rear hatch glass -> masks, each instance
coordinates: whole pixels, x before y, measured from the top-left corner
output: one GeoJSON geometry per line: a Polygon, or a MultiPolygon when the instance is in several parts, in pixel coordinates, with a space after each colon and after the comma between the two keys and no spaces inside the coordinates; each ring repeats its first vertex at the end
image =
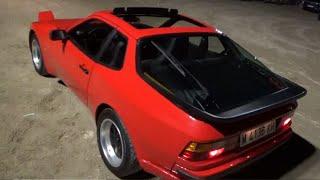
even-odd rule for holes
{"type": "Polygon", "coordinates": [[[162,90],[197,108],[210,113],[221,113],[248,103],[262,97],[282,90],[286,88],[286,84],[259,61],[247,51],[226,36],[215,34],[189,35],[178,35],[155,37],[142,40],[139,47],[139,70],[142,75],[149,80],[162,90]]]}

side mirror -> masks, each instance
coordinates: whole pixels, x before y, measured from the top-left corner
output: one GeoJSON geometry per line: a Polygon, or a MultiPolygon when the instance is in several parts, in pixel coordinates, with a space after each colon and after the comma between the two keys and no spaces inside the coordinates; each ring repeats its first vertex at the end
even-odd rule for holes
{"type": "Polygon", "coordinates": [[[54,41],[61,40],[67,40],[68,38],[67,32],[64,30],[55,30],[51,31],[50,35],[50,39],[54,41]]]}

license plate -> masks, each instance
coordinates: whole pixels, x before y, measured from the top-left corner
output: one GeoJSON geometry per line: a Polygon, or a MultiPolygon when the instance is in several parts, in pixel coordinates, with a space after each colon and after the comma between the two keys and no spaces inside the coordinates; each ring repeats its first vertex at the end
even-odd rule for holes
{"type": "Polygon", "coordinates": [[[315,7],[312,5],[307,5],[307,7],[311,8],[315,7]]]}
{"type": "Polygon", "coordinates": [[[241,133],[240,138],[240,147],[242,147],[253,142],[258,140],[266,136],[275,132],[276,130],[276,121],[274,120],[269,122],[252,129],[249,130],[241,133]]]}

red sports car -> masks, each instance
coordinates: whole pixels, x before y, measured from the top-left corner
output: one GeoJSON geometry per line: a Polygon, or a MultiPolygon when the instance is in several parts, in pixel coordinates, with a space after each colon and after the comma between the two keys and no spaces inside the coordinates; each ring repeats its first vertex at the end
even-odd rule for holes
{"type": "Polygon", "coordinates": [[[293,114],[297,106],[297,99],[305,95],[307,91],[298,85],[272,72],[255,57],[223,33],[214,27],[180,14],[177,9],[133,7],[129,8],[116,8],[112,11],[99,11],[85,18],[75,19],[55,19],[52,11],[40,12],[37,22],[32,23],[29,37],[33,63],[36,72],[43,76],[52,76],[60,79],[88,106],[92,113],[97,126],[97,140],[102,159],[108,168],[117,176],[121,178],[129,177],[141,169],[166,179],[219,177],[240,168],[277,148],[289,139],[292,131],[290,126],[293,114]]]}

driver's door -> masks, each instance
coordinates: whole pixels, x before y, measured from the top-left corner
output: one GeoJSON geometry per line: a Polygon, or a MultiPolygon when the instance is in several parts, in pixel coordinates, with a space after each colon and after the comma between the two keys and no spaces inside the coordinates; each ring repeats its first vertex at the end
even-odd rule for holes
{"type": "Polygon", "coordinates": [[[85,21],[85,22],[77,26],[68,32],[69,40],[64,44],[62,56],[60,63],[60,70],[59,74],[67,86],[74,91],[77,96],[87,105],[87,95],[88,83],[95,64],[95,56],[99,51],[103,43],[107,38],[108,34],[112,31],[112,28],[103,22],[96,19],[85,21]]]}

